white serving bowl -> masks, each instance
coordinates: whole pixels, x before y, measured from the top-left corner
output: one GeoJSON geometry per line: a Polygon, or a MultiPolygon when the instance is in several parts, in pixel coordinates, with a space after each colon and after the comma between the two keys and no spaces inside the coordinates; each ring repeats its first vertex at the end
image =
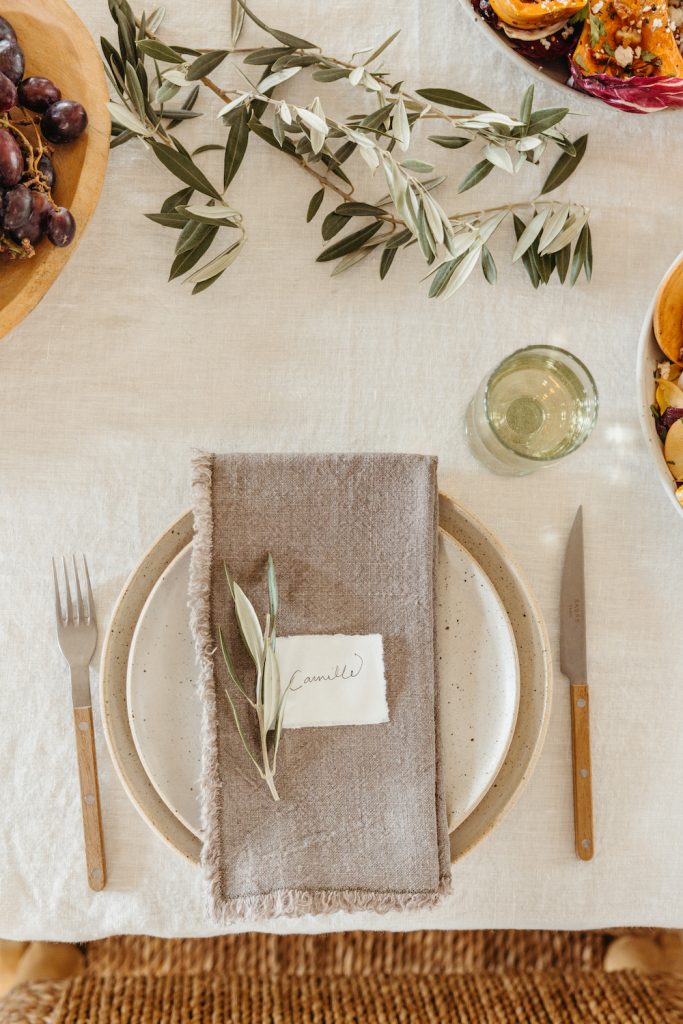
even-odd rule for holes
{"type": "MultiPolygon", "coordinates": [[[[663,445],[657,433],[651,409],[655,399],[654,373],[658,364],[666,360],[655,340],[653,328],[653,313],[661,281],[647,310],[640,334],[637,359],[637,377],[639,417],[645,440],[663,486],[677,510],[683,517],[683,507],[675,496],[676,486],[665,459],[663,445]]],[[[683,251],[675,259],[662,279],[662,283],[673,269],[683,258],[683,251]]]]}

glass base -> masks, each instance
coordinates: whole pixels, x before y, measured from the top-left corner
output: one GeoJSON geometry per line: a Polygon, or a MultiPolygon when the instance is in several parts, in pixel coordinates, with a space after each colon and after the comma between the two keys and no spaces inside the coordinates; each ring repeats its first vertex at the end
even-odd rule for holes
{"type": "Polygon", "coordinates": [[[536,463],[520,456],[506,448],[498,442],[486,421],[484,425],[488,445],[484,440],[477,423],[477,395],[469,404],[465,417],[465,431],[470,449],[475,458],[490,471],[499,475],[514,476],[523,476],[528,475],[544,467],[544,463],[536,463]]]}

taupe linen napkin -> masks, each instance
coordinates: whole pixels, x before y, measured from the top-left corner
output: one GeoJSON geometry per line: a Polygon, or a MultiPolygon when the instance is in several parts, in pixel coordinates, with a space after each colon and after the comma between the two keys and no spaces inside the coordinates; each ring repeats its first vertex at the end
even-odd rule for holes
{"type": "MultiPolygon", "coordinates": [[[[193,462],[194,531],[189,608],[201,669],[200,694],[203,701],[202,804],[204,838],[202,864],[209,883],[211,912],[218,923],[272,916],[362,910],[384,911],[433,905],[450,888],[450,858],[439,749],[438,700],[434,651],[434,571],[438,539],[436,459],[413,455],[200,455],[193,462]],[[248,676],[248,659],[243,656],[224,575],[223,561],[252,600],[262,622],[267,608],[266,556],[273,554],[280,591],[279,635],[380,633],[384,638],[389,723],[287,730],[282,735],[276,779],[281,801],[274,802],[240,743],[224,690],[230,685],[216,642],[219,625],[226,632],[240,669],[248,676]]],[[[240,708],[243,723],[253,722],[246,706],[240,708]]]]}

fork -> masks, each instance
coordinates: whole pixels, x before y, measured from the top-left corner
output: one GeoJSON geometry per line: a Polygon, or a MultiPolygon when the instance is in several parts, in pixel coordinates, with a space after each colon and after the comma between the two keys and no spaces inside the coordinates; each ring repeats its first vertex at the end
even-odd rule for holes
{"type": "Polygon", "coordinates": [[[77,755],[88,883],[92,890],[101,891],[106,883],[106,872],[90,688],[89,666],[97,643],[97,628],[93,595],[86,559],[82,556],[87,605],[84,601],[78,565],[74,554],[72,561],[75,586],[75,610],[70,584],[66,558],[62,556],[64,602],[62,606],[56,561],[52,559],[58,639],[61,651],[70,668],[77,755]]]}

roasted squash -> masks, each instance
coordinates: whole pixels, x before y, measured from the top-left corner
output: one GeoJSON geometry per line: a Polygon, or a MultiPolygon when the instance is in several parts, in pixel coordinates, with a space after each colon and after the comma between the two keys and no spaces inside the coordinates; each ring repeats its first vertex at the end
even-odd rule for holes
{"type": "Polygon", "coordinates": [[[667,0],[649,0],[645,3],[640,0],[598,0],[591,4],[573,59],[584,75],[609,75],[622,79],[668,76],[683,78],[683,60],[669,25],[667,0]]]}
{"type": "Polygon", "coordinates": [[[585,7],[585,0],[532,0],[490,0],[491,5],[501,22],[513,27],[525,30],[531,30],[556,25],[579,13],[585,7]]]}

